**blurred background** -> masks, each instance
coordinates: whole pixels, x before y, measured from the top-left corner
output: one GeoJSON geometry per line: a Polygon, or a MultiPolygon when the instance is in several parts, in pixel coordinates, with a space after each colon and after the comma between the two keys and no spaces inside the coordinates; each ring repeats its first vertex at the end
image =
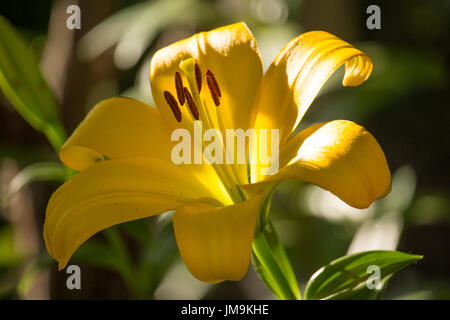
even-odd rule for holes
{"type": "MultiPolygon", "coordinates": [[[[302,129],[314,123],[338,119],[348,119],[361,124],[377,138],[387,157],[393,176],[393,192],[364,210],[353,209],[329,193],[312,185],[295,181],[282,182],[274,196],[271,214],[275,226],[284,244],[302,288],[313,273],[323,265],[347,253],[375,249],[389,249],[424,255],[424,259],[393,276],[384,294],[384,299],[450,299],[450,107],[449,73],[450,69],[450,1],[399,0],[395,1],[333,0],[160,0],[147,1],[127,0],[36,0],[1,1],[0,12],[19,32],[39,60],[43,73],[57,100],[66,133],[70,134],[92,107],[102,99],[119,95],[133,97],[152,104],[149,80],[149,62],[155,50],[192,34],[242,20],[247,23],[257,39],[266,68],[277,53],[290,39],[306,31],[319,29],[328,31],[351,43],[368,54],[374,62],[374,72],[365,84],[355,88],[342,88],[343,69],[336,72],[321,91],[301,125],[302,129]],[[73,3],[81,7],[81,30],[66,29],[67,7],[73,3]],[[368,30],[366,8],[373,3],[381,7],[381,30],[368,30]]],[[[81,290],[67,290],[65,271],[58,272],[56,264],[47,253],[43,242],[42,231],[46,204],[51,194],[70,174],[58,161],[56,154],[43,134],[34,130],[19,114],[0,91],[0,188],[2,203],[0,211],[0,299],[144,298],[149,299],[270,299],[274,298],[251,269],[241,282],[227,282],[217,285],[202,283],[191,276],[181,261],[173,234],[170,214],[124,224],[95,236],[80,248],[70,262],[81,267],[81,290]]]]}

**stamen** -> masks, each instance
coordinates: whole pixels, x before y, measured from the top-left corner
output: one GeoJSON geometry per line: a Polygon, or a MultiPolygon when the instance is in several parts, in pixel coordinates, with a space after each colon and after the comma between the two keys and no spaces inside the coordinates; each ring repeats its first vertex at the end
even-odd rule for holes
{"type": "Polygon", "coordinates": [[[178,106],[178,104],[175,98],[170,92],[166,91],[164,91],[164,96],[166,101],[170,107],[175,117],[178,122],[181,122],[182,117],[180,109],[178,106]]]}
{"type": "Polygon", "coordinates": [[[199,120],[199,113],[191,94],[190,93],[186,87],[183,88],[184,92],[184,95],[186,98],[187,103],[190,110],[195,120],[199,120]]]}
{"type": "Polygon", "coordinates": [[[208,87],[210,91],[210,93],[215,105],[218,106],[220,105],[220,101],[221,93],[219,86],[213,74],[210,70],[207,70],[206,73],[206,79],[208,87]]]}
{"type": "Polygon", "coordinates": [[[176,72],[175,75],[175,83],[178,100],[181,106],[184,105],[185,100],[183,88],[183,82],[181,76],[179,72],[176,72]]]}
{"type": "Polygon", "coordinates": [[[206,76],[211,78],[211,80],[214,86],[214,88],[217,92],[218,96],[221,97],[221,91],[217,81],[212,71],[208,70],[206,72],[206,76]]]}
{"type": "Polygon", "coordinates": [[[202,85],[202,77],[201,70],[197,63],[195,63],[195,75],[197,87],[199,93],[200,93],[202,85]]]}

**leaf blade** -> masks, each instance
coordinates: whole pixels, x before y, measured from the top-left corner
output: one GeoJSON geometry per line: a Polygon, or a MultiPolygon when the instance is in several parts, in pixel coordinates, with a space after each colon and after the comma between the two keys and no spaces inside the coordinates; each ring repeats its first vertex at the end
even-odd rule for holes
{"type": "Polygon", "coordinates": [[[369,266],[374,265],[380,267],[380,280],[396,272],[421,259],[422,256],[408,254],[396,251],[378,250],[362,252],[342,257],[335,260],[318,270],[309,280],[305,290],[305,299],[311,300],[327,298],[337,293],[352,289],[359,285],[368,279],[372,275],[366,271],[369,266]]]}
{"type": "Polygon", "coordinates": [[[253,243],[253,261],[255,270],[263,281],[268,287],[279,299],[288,300],[296,300],[300,298],[300,293],[295,291],[289,281],[288,277],[280,266],[266,238],[264,231],[256,233],[253,243]]]}
{"type": "Polygon", "coordinates": [[[55,149],[59,149],[65,141],[66,135],[60,120],[59,108],[55,98],[42,73],[35,56],[25,42],[7,19],[0,15],[0,87],[8,99],[20,115],[35,129],[46,134],[55,149]]]}

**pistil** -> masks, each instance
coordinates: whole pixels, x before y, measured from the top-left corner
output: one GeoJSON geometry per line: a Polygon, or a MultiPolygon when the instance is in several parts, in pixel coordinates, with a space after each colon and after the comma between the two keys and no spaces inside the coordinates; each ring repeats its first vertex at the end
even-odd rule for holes
{"type": "MultiPolygon", "coordinates": [[[[186,86],[184,92],[187,103],[192,115],[195,120],[201,120],[207,129],[214,129],[219,127],[217,116],[216,108],[209,108],[207,103],[199,96],[202,88],[202,73],[200,67],[193,58],[184,61],[179,65],[184,74],[189,84],[190,92],[186,86]]],[[[242,197],[237,187],[237,181],[236,176],[230,167],[222,164],[212,163],[213,167],[229,191],[231,196],[236,203],[242,201],[242,197]]],[[[212,72],[209,69],[205,74],[205,76],[208,87],[213,87],[209,91],[214,93],[218,100],[221,96],[221,92],[218,84],[212,72]]],[[[219,102],[216,106],[220,106],[220,99],[219,102]]],[[[226,148],[221,141],[223,148],[226,148]]]]}

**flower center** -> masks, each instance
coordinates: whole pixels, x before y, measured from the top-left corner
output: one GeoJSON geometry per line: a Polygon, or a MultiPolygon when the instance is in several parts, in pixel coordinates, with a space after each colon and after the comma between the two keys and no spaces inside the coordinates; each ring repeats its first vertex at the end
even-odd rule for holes
{"type": "MultiPolygon", "coordinates": [[[[177,70],[174,75],[174,79],[177,99],[173,94],[168,91],[164,91],[164,96],[167,103],[171,109],[176,120],[181,123],[182,119],[182,110],[179,108],[186,103],[189,113],[193,120],[200,120],[206,129],[213,129],[218,128],[222,133],[222,137],[225,132],[225,128],[220,113],[217,108],[221,105],[222,92],[214,74],[210,69],[206,70],[204,77],[209,93],[209,96],[202,88],[203,77],[201,69],[195,59],[191,58],[181,62],[180,67],[181,71],[188,83],[185,87],[182,76],[177,70]]],[[[214,169],[226,187],[232,199],[236,202],[243,201],[245,197],[237,184],[239,175],[235,166],[212,163],[214,169]]],[[[224,145],[224,141],[219,141],[222,145],[222,150],[228,151],[224,145]]]]}
{"type": "MultiPolygon", "coordinates": [[[[201,69],[195,60],[191,58],[184,61],[179,65],[188,82],[188,87],[184,86],[181,74],[177,71],[174,76],[177,100],[168,90],[164,91],[164,96],[167,103],[170,107],[175,118],[178,122],[182,122],[182,112],[179,106],[183,106],[186,102],[190,112],[190,114],[194,120],[201,120],[211,128],[222,125],[217,118],[217,114],[212,114],[208,108],[208,103],[201,96],[202,82],[203,82],[201,69]],[[199,113],[199,107],[202,112],[199,113]]],[[[212,70],[207,70],[205,73],[205,79],[212,101],[216,107],[220,106],[221,90],[212,70]]]]}

